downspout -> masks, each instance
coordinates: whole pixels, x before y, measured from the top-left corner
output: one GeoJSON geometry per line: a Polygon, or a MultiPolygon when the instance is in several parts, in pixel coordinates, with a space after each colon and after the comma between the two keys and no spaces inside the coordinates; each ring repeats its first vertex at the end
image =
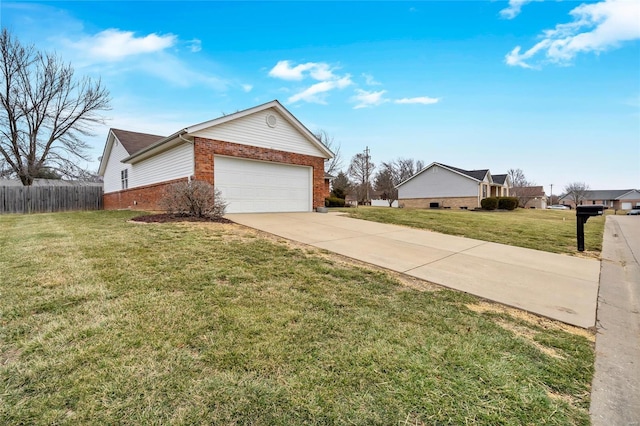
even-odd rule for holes
{"type": "Polygon", "coordinates": [[[194,151],[192,157],[192,172],[188,177],[188,182],[191,182],[193,176],[195,172],[195,145],[194,141],[189,141],[191,140],[185,139],[182,135],[182,133],[178,134],[178,136],[180,139],[194,146],[194,151]]]}

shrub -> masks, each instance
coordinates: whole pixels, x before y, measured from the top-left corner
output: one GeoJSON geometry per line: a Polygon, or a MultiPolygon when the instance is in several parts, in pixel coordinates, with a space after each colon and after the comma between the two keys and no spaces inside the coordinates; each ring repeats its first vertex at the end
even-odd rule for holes
{"type": "Polygon", "coordinates": [[[169,213],[198,217],[219,218],[225,215],[227,204],[223,199],[219,190],[209,183],[202,181],[191,181],[189,182],[181,182],[170,185],[166,190],[164,195],[160,202],[160,206],[169,213]]]}
{"type": "Polygon", "coordinates": [[[340,188],[334,188],[331,192],[330,197],[344,199],[346,198],[346,193],[344,189],[340,188]]]}
{"type": "Polygon", "coordinates": [[[502,197],[498,199],[498,207],[499,209],[510,210],[514,210],[518,207],[519,203],[519,202],[518,198],[514,197],[502,197]]]}
{"type": "Polygon", "coordinates": [[[481,205],[482,209],[487,210],[493,210],[497,209],[498,205],[498,198],[494,197],[488,197],[490,198],[485,198],[481,200],[481,205]]]}
{"type": "Polygon", "coordinates": [[[328,207],[344,207],[345,205],[345,199],[331,196],[326,198],[325,199],[325,206],[328,207]]]}

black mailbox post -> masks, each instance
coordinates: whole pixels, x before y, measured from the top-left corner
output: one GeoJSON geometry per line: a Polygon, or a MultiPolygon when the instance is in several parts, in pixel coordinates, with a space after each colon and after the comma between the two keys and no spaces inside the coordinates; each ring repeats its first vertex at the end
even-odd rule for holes
{"type": "Polygon", "coordinates": [[[604,205],[581,205],[576,207],[577,225],[577,247],[580,252],[584,251],[584,223],[586,223],[589,217],[595,216],[599,216],[603,215],[604,211],[604,205]]]}

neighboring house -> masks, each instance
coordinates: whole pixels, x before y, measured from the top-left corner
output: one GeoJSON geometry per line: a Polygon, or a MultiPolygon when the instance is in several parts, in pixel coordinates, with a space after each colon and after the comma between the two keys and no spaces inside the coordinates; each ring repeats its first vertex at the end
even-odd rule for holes
{"type": "Polygon", "coordinates": [[[324,200],[328,193],[324,170],[324,160],[334,157],[332,152],[324,145],[277,100],[182,129],[168,137],[113,129],[109,131],[98,173],[104,177],[104,209],[137,209],[160,210],[159,202],[167,186],[172,183],[194,179],[209,182],[219,189],[228,205],[227,213],[256,212],[284,212],[311,211],[315,208],[324,206],[324,200]]]}
{"type": "MultiPolygon", "coordinates": [[[[591,190],[585,191],[585,197],[581,204],[584,205],[589,205],[600,204],[615,210],[629,210],[635,207],[640,207],[640,191],[636,189],[626,189],[622,190],[591,190]]],[[[575,209],[575,203],[573,199],[570,195],[565,194],[559,198],[559,202],[568,205],[575,209]]]]}
{"type": "Polygon", "coordinates": [[[510,191],[511,196],[518,198],[521,207],[526,208],[546,209],[547,205],[547,198],[543,186],[528,186],[526,187],[513,187],[510,191]]]}
{"type": "Polygon", "coordinates": [[[456,208],[479,208],[481,200],[488,197],[503,196],[509,196],[511,184],[509,177],[505,174],[497,175],[492,175],[488,169],[470,171],[434,162],[397,186],[399,205],[409,208],[426,208],[433,207],[456,208]]]}

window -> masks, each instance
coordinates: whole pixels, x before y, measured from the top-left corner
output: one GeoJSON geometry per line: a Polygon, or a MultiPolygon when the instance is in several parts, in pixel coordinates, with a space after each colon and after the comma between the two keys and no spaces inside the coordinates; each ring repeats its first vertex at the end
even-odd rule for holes
{"type": "Polygon", "coordinates": [[[122,189],[128,189],[128,171],[129,170],[125,169],[121,171],[121,177],[122,189]]]}
{"type": "Polygon", "coordinates": [[[486,185],[482,185],[482,198],[486,198],[487,196],[487,187],[486,185]]]}

